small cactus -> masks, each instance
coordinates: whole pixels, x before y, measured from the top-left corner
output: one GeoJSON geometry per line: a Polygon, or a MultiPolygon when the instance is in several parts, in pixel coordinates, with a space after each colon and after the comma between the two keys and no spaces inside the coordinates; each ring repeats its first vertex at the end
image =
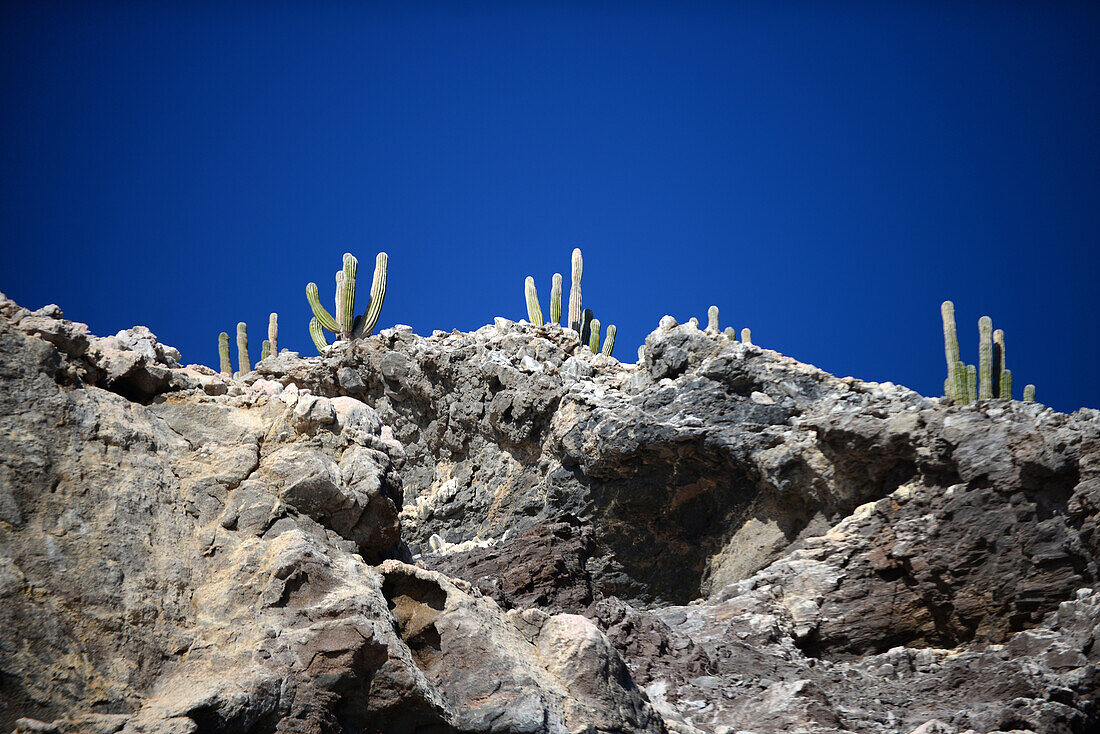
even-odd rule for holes
{"type": "Polygon", "coordinates": [[[544,323],[534,278],[528,275],[525,281],[525,295],[528,314],[530,323],[536,326],[542,326],[544,323]]]}
{"type": "Polygon", "coordinates": [[[581,334],[583,316],[581,294],[581,282],[583,262],[580,248],[574,248],[572,255],[572,282],[569,298],[568,325],[572,329],[581,334]]]}
{"type": "Polygon", "coordinates": [[[607,327],[606,333],[602,350],[602,355],[611,357],[614,348],[616,333],[617,335],[617,326],[613,324],[607,327]]]}
{"type": "Polygon", "coordinates": [[[645,346],[644,344],[639,347],[637,351],[638,361],[643,363],[645,360],[645,346]]]}
{"type": "Polygon", "coordinates": [[[552,278],[552,284],[550,306],[550,322],[556,325],[560,325],[561,311],[562,283],[562,277],[560,273],[555,273],[552,278]]]}
{"type": "Polygon", "coordinates": [[[591,322],[593,318],[593,313],[591,309],[584,309],[582,313],[580,331],[579,331],[582,344],[588,344],[590,339],[591,322]]]}
{"type": "Polygon", "coordinates": [[[1024,387],[1023,394],[1023,402],[1032,403],[1036,402],[1036,389],[1034,384],[1028,384],[1024,387]]]}
{"type": "Polygon", "coordinates": [[[595,354],[599,354],[600,333],[601,325],[599,319],[595,318],[592,318],[589,323],[589,329],[590,333],[589,338],[589,349],[595,354]]]}
{"type": "Polygon", "coordinates": [[[972,403],[977,401],[978,397],[978,373],[977,368],[973,365],[966,365],[967,387],[967,402],[972,403]]]}
{"type": "Polygon", "coordinates": [[[268,340],[264,340],[262,343],[261,356],[261,361],[267,359],[271,354],[271,342],[268,340]]]}
{"type": "Polygon", "coordinates": [[[708,325],[706,331],[712,334],[717,334],[719,331],[719,308],[715,305],[711,305],[708,310],[708,325]]]}
{"type": "Polygon", "coordinates": [[[323,328],[320,323],[318,318],[314,317],[309,321],[309,333],[319,353],[323,354],[329,345],[325,337],[323,328]]]}
{"type": "Polygon", "coordinates": [[[699,322],[697,318],[693,317],[690,318],[688,323],[693,329],[698,330],[699,326],[699,322]]]}
{"type": "Polygon", "coordinates": [[[269,316],[268,333],[268,340],[270,343],[272,356],[278,354],[277,340],[278,336],[278,328],[277,313],[272,312],[269,316]]]}
{"type": "Polygon", "coordinates": [[[953,382],[956,396],[954,399],[957,404],[963,405],[971,402],[969,387],[969,383],[968,372],[965,364],[960,360],[955,363],[954,378],[953,382]]]}
{"type": "Polygon", "coordinates": [[[737,341],[737,335],[736,330],[732,327],[726,327],[723,333],[729,341],[733,342],[737,341]]]}
{"type": "Polygon", "coordinates": [[[219,344],[220,372],[225,375],[231,375],[233,371],[232,369],[230,356],[229,335],[225,332],[219,333],[219,344]]]}
{"type": "Polygon", "coordinates": [[[752,345],[751,330],[747,327],[742,329],[741,336],[741,341],[745,344],[752,345]]]}
{"type": "Polygon", "coordinates": [[[247,327],[245,322],[239,322],[237,327],[238,365],[238,372],[242,378],[252,370],[248,353],[247,327]]]}
{"type": "Polygon", "coordinates": [[[1001,382],[1001,374],[1005,368],[1004,333],[1003,329],[995,329],[992,335],[992,375],[991,377],[994,397],[1010,397],[1001,394],[1000,388],[1001,382]]]}
{"type": "Polygon", "coordinates": [[[999,397],[1005,399],[1012,399],[1013,384],[1011,371],[1007,368],[1003,368],[1000,373],[999,388],[999,397]]]}
{"type": "Polygon", "coordinates": [[[992,321],[990,317],[984,316],[979,319],[979,383],[978,396],[981,400],[993,398],[992,385],[993,364],[992,359],[992,321]]]}

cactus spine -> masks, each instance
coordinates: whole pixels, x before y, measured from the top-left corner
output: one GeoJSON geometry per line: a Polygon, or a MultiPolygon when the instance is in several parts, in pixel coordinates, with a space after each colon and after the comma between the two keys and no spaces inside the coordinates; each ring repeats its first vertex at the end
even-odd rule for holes
{"type": "Polygon", "coordinates": [[[978,399],[978,375],[977,368],[973,365],[966,365],[967,393],[967,402],[972,403],[978,399]]]}
{"type": "Polygon", "coordinates": [[[373,275],[369,302],[366,310],[354,326],[353,337],[370,336],[373,332],[378,320],[386,294],[388,256],[387,252],[379,252],[376,257],[376,263],[373,275]]]}
{"type": "Polygon", "coordinates": [[[944,394],[958,402],[964,402],[960,386],[965,386],[965,379],[956,372],[956,366],[960,360],[960,355],[957,334],[953,301],[945,300],[941,305],[941,310],[945,347],[945,353],[948,370],[949,383],[953,388],[944,394]]]}
{"type": "Polygon", "coordinates": [[[570,328],[580,333],[582,332],[582,317],[581,282],[583,262],[580,248],[574,248],[572,255],[572,280],[569,298],[568,324],[570,328]]]}
{"type": "Polygon", "coordinates": [[[979,388],[978,395],[979,399],[989,399],[993,397],[992,386],[992,322],[990,317],[984,316],[979,319],[979,388]]]}
{"type": "Polygon", "coordinates": [[[593,354],[599,354],[600,333],[601,325],[599,319],[595,318],[592,318],[589,323],[590,338],[589,339],[589,347],[593,354]]]}
{"type": "Polygon", "coordinates": [[[741,341],[745,344],[752,345],[751,330],[747,327],[742,329],[741,336],[741,341]]]}
{"type": "Polygon", "coordinates": [[[271,352],[272,356],[278,354],[277,340],[278,334],[278,328],[277,313],[272,312],[269,317],[268,332],[268,341],[270,342],[271,352]]]}
{"type": "Polygon", "coordinates": [[[262,342],[261,357],[261,361],[268,358],[271,354],[271,344],[269,340],[265,340],[262,342]]]}
{"type": "Polygon", "coordinates": [[[1024,387],[1023,394],[1023,402],[1034,403],[1036,400],[1036,389],[1034,384],[1028,384],[1024,387]]]}
{"type": "Polygon", "coordinates": [[[251,366],[248,353],[247,327],[245,322],[239,322],[237,327],[238,365],[238,370],[239,374],[242,378],[251,371],[251,366]]]}
{"type": "Polygon", "coordinates": [[[1012,400],[1013,383],[1011,370],[1004,368],[1000,372],[999,391],[999,397],[1012,400]]]}
{"type": "Polygon", "coordinates": [[[319,353],[323,354],[329,345],[325,337],[323,328],[318,319],[315,317],[309,321],[309,333],[319,353]]]}
{"type": "Polygon", "coordinates": [[[225,375],[231,375],[233,371],[232,369],[230,356],[229,335],[225,332],[219,333],[219,344],[220,372],[225,375]]]}
{"type": "Polygon", "coordinates": [[[542,326],[544,323],[534,278],[528,275],[525,281],[525,295],[529,321],[532,324],[536,326],[542,326]]]}
{"type": "Polygon", "coordinates": [[[719,331],[719,308],[715,305],[711,305],[708,310],[708,325],[706,331],[712,334],[717,334],[719,331]]]}
{"type": "Polygon", "coordinates": [[[617,326],[613,324],[607,327],[604,343],[602,350],[602,354],[611,357],[614,347],[616,334],[617,334],[617,326]]]}
{"type": "Polygon", "coordinates": [[[550,306],[550,321],[554,324],[560,324],[561,312],[562,280],[561,273],[555,273],[552,278],[552,284],[550,306]]]}

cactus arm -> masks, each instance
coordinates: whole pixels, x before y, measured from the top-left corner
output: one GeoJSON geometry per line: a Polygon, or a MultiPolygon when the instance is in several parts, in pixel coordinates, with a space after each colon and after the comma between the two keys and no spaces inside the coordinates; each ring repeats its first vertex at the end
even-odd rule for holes
{"type": "Polygon", "coordinates": [[[552,278],[552,284],[550,306],[550,322],[557,325],[560,324],[561,312],[562,280],[561,273],[555,273],[552,278]]]}
{"type": "Polygon", "coordinates": [[[583,262],[580,248],[574,248],[572,255],[572,281],[569,300],[568,323],[569,327],[580,334],[582,330],[582,318],[583,320],[581,293],[581,282],[583,262]]]}
{"type": "Polygon", "coordinates": [[[593,354],[598,354],[599,352],[600,333],[601,325],[599,319],[595,318],[591,318],[589,326],[590,334],[589,343],[589,347],[593,354]]]}
{"type": "Polygon", "coordinates": [[[268,340],[271,346],[271,352],[273,355],[278,354],[277,342],[278,330],[277,313],[272,312],[269,317],[268,334],[268,340]]]}
{"type": "Polygon", "coordinates": [[[957,402],[965,402],[962,395],[956,391],[960,381],[955,372],[956,366],[960,359],[953,301],[945,300],[941,305],[946,360],[948,369],[948,375],[953,391],[946,394],[957,402]]]}
{"type": "Polygon", "coordinates": [[[999,398],[1012,400],[1013,383],[1011,370],[1007,368],[1003,368],[1000,375],[999,392],[999,398]]]}
{"type": "Polygon", "coordinates": [[[329,331],[335,333],[340,333],[341,329],[336,321],[320,303],[318,289],[316,283],[311,282],[307,284],[306,291],[307,299],[311,307],[312,311],[320,326],[329,331]]]}
{"type": "Polygon", "coordinates": [[[388,261],[388,253],[381,252],[376,255],[376,263],[373,275],[369,303],[365,312],[355,326],[352,337],[371,336],[379,318],[386,293],[388,261]]]}
{"type": "Polygon", "coordinates": [[[742,329],[741,336],[741,341],[745,344],[752,345],[751,330],[747,327],[742,329]]]}
{"type": "Polygon", "coordinates": [[[243,377],[252,371],[248,353],[247,327],[245,322],[239,322],[237,326],[238,367],[238,371],[241,377],[243,377]]]}
{"type": "Polygon", "coordinates": [[[231,375],[233,371],[231,365],[229,339],[227,332],[221,332],[219,335],[219,344],[220,372],[225,375],[231,375]]]}
{"type": "Polygon", "coordinates": [[[708,325],[706,329],[707,333],[716,334],[719,332],[719,308],[715,305],[711,305],[708,310],[708,325]]]}
{"type": "Polygon", "coordinates": [[[607,328],[602,350],[602,354],[609,357],[611,356],[613,351],[617,332],[617,326],[611,323],[607,328]]]}
{"type": "Polygon", "coordinates": [[[530,323],[536,326],[542,326],[544,323],[535,283],[533,276],[528,276],[525,280],[525,294],[527,310],[530,323]]]}
{"type": "Polygon", "coordinates": [[[349,337],[352,331],[355,317],[356,283],[358,260],[350,253],[343,253],[343,289],[339,295],[341,303],[338,307],[340,313],[338,318],[345,332],[349,337]]]}
{"type": "Polygon", "coordinates": [[[323,354],[329,345],[328,344],[324,334],[324,331],[318,319],[314,316],[309,323],[309,329],[310,335],[319,353],[323,354]]]}
{"type": "Polygon", "coordinates": [[[992,388],[992,322],[990,317],[984,316],[979,319],[979,389],[978,393],[979,399],[988,399],[993,397],[992,388]]]}
{"type": "Polygon", "coordinates": [[[261,357],[261,361],[268,358],[271,354],[271,344],[269,340],[264,340],[262,343],[261,357]]]}

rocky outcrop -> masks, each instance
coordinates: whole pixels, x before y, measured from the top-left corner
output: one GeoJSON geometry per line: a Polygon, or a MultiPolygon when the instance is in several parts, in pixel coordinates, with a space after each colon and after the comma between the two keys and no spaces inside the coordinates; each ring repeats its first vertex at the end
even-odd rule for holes
{"type": "Polygon", "coordinates": [[[647,339],[644,362],[628,365],[581,348],[569,330],[499,321],[478,331],[421,337],[400,326],[308,360],[284,351],[239,380],[179,362],[179,355],[139,327],[101,340],[49,308],[32,313],[0,301],[0,442],[0,625],[1,716],[49,720],[58,731],[519,731],[835,732],[1086,731],[1096,725],[1100,483],[1100,412],[1063,415],[1038,405],[994,400],[961,407],[893,385],[838,378],[776,353],[666,319],[647,339]]]}

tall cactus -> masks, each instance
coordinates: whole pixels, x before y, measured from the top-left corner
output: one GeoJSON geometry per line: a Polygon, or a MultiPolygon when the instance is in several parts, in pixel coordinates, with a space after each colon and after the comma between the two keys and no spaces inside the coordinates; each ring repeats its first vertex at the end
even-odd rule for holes
{"type": "Polygon", "coordinates": [[[979,319],[979,383],[978,396],[981,400],[993,398],[992,385],[992,321],[990,317],[984,316],[979,319]]]}
{"type": "Polygon", "coordinates": [[[572,255],[572,280],[569,298],[568,325],[573,330],[581,334],[583,317],[581,291],[581,282],[583,262],[580,248],[574,248],[572,255]]]}
{"type": "Polygon", "coordinates": [[[278,334],[278,317],[277,313],[273,312],[269,315],[268,334],[268,340],[270,343],[272,355],[278,355],[278,350],[277,342],[278,334]]]}
{"type": "Polygon", "coordinates": [[[342,301],[339,307],[340,311],[339,320],[345,333],[350,333],[353,328],[355,317],[356,287],[358,260],[350,253],[345,253],[343,257],[343,275],[344,285],[342,294],[342,301]]]}
{"type": "Polygon", "coordinates": [[[1023,394],[1023,402],[1033,403],[1036,402],[1036,389],[1034,384],[1028,384],[1024,387],[1023,394]]]}
{"type": "Polygon", "coordinates": [[[717,334],[719,331],[719,308],[715,305],[711,305],[708,310],[708,324],[706,331],[711,334],[717,334]]]}
{"type": "Polygon", "coordinates": [[[599,354],[600,333],[601,325],[599,319],[596,318],[592,318],[589,323],[590,336],[589,337],[589,347],[593,354],[599,354]]]}
{"type": "Polygon", "coordinates": [[[220,372],[225,375],[231,375],[233,371],[231,365],[230,352],[229,337],[226,332],[219,333],[219,344],[220,372]]]}
{"type": "Polygon", "coordinates": [[[958,402],[963,402],[963,396],[960,391],[960,386],[965,387],[965,375],[958,375],[955,371],[956,364],[960,361],[960,357],[953,301],[945,300],[941,305],[941,310],[945,347],[945,354],[948,370],[949,384],[953,386],[951,391],[947,392],[947,396],[958,402]]]}
{"type": "Polygon", "coordinates": [[[554,273],[552,280],[552,285],[550,301],[550,322],[556,325],[560,325],[561,311],[562,285],[562,275],[559,273],[554,273]]]}
{"type": "Polygon", "coordinates": [[[607,328],[602,350],[602,354],[611,357],[613,352],[617,331],[617,326],[611,323],[607,328]]]}
{"type": "Polygon", "coordinates": [[[1000,373],[999,388],[999,397],[1005,399],[1012,399],[1013,386],[1011,369],[1003,368],[1000,373]]]}
{"type": "Polygon", "coordinates": [[[239,322],[237,326],[238,367],[240,378],[251,372],[251,366],[248,353],[247,327],[245,322],[239,322]]]}
{"type": "Polygon", "coordinates": [[[525,281],[525,295],[529,321],[532,324],[536,326],[542,326],[544,323],[534,278],[528,275],[525,281]]]}
{"type": "Polygon", "coordinates": [[[742,329],[741,336],[741,341],[745,344],[752,345],[752,341],[751,330],[747,327],[742,329]]]}
{"type": "Polygon", "coordinates": [[[313,317],[309,323],[309,333],[319,353],[323,354],[329,346],[324,334],[324,330],[317,317],[313,317]]]}

